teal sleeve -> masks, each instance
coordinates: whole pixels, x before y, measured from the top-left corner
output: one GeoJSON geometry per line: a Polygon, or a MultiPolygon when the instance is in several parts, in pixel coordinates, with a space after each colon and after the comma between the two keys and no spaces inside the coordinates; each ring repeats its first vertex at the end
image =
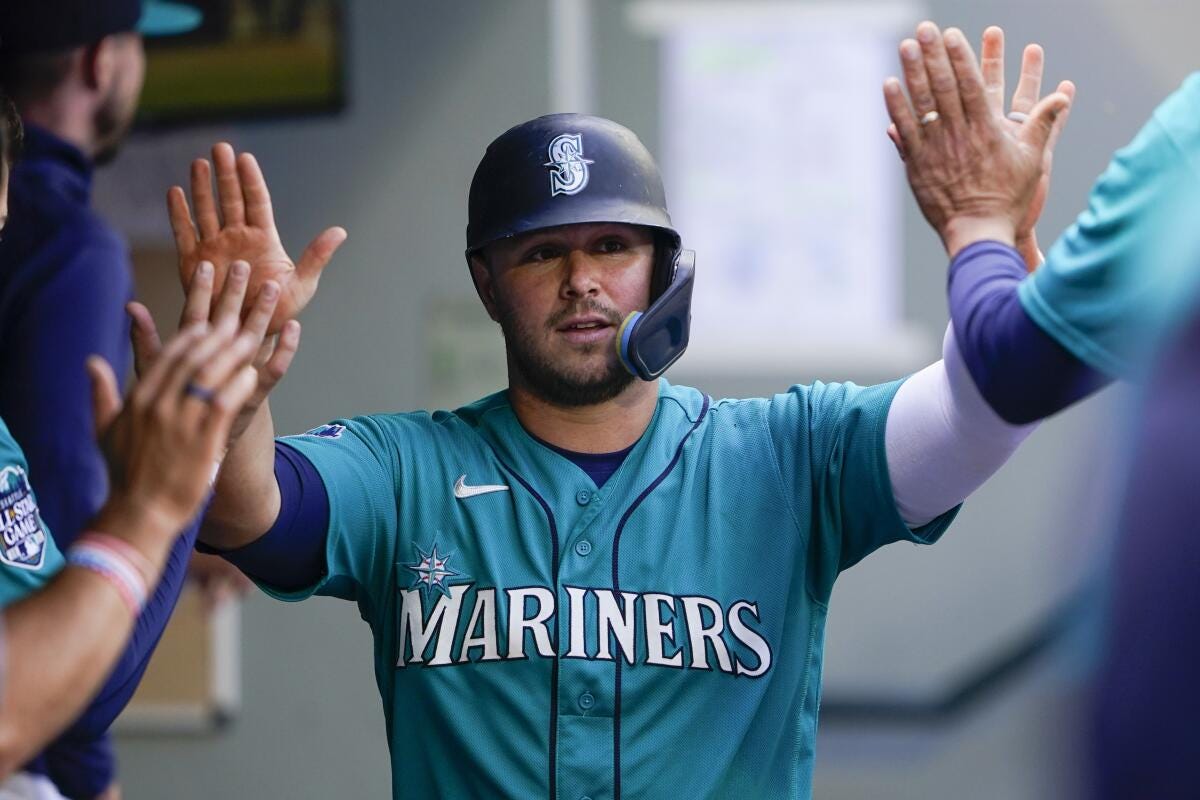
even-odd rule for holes
{"type": "Polygon", "coordinates": [[[1048,251],[1045,264],[1023,281],[1018,290],[1022,306],[1036,323],[1074,355],[1096,369],[1115,377],[1136,377],[1180,302],[1191,296],[1200,259],[1200,227],[1195,222],[1200,194],[1200,79],[1200,72],[1189,77],[1179,90],[1162,103],[1130,144],[1117,152],[1090,192],[1088,207],[1048,251]]]}
{"type": "Polygon", "coordinates": [[[815,598],[826,603],[837,575],[883,545],[902,540],[925,544],[937,541],[958,512],[958,506],[918,529],[910,529],[903,521],[896,506],[887,465],[885,435],[888,410],[902,381],[866,387],[850,383],[802,385],[772,399],[768,418],[785,486],[795,490],[800,521],[807,529],[811,589],[815,598]]]}
{"type": "Polygon", "coordinates": [[[299,591],[283,592],[266,585],[260,585],[267,593],[282,600],[295,601],[317,594],[357,601],[365,619],[371,619],[376,600],[385,589],[391,565],[398,519],[396,480],[398,466],[394,447],[376,417],[361,417],[324,426],[304,435],[287,437],[281,440],[307,457],[320,476],[329,499],[329,520],[326,547],[326,574],[319,582],[299,591]]]}
{"type": "Polygon", "coordinates": [[[27,462],[4,422],[0,420],[0,606],[7,606],[41,587],[64,566],[64,559],[44,522],[29,480],[27,462]]]}

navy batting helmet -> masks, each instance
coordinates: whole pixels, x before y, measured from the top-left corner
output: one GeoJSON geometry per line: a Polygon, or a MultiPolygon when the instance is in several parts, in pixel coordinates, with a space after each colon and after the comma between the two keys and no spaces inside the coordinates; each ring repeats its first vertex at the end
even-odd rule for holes
{"type": "Polygon", "coordinates": [[[470,188],[466,259],[491,242],[545,228],[569,224],[610,222],[650,227],[657,232],[650,307],[645,313],[635,312],[626,319],[617,338],[617,350],[626,369],[648,381],[661,375],[685,350],[689,338],[693,255],[681,249],[681,239],[670,220],[660,173],[650,153],[632,131],[610,120],[588,115],[566,113],[543,116],[509,129],[490,144],[477,168],[470,188]]]}

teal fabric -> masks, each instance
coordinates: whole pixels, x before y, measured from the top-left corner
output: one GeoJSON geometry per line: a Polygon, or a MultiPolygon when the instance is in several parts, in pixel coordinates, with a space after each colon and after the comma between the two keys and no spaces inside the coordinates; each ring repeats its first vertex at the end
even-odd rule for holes
{"type": "Polygon", "coordinates": [[[42,586],[64,566],[64,560],[42,519],[29,480],[27,463],[23,454],[4,422],[0,419],[0,607],[8,605],[42,586]]]}
{"type": "Polygon", "coordinates": [[[811,788],[827,604],[837,575],[874,550],[894,541],[934,542],[958,509],[913,532],[904,525],[895,507],[886,466],[884,432],[888,409],[900,382],[864,388],[848,384],[800,386],[769,399],[711,401],[699,392],[662,381],[653,422],[621,466],[599,490],[581,469],[525,432],[503,392],[453,412],[394,414],[337,421],[345,428],[285,439],[312,461],[326,486],[330,502],[326,578],[306,591],[275,596],[294,601],[315,593],[355,600],[374,634],[376,679],[385,708],[395,798],[462,797],[697,797],[806,798],[811,788]],[[459,480],[483,493],[457,498],[453,489],[459,480]]]}
{"type": "Polygon", "coordinates": [[[1045,263],[1019,286],[1019,297],[1029,316],[1073,354],[1096,369],[1115,377],[1140,378],[1155,346],[1174,321],[1179,310],[1194,294],[1200,268],[1200,113],[1200,73],[1195,73],[1156,109],[1151,118],[1130,144],[1118,152],[1092,189],[1088,208],[1048,251],[1045,263]]]}

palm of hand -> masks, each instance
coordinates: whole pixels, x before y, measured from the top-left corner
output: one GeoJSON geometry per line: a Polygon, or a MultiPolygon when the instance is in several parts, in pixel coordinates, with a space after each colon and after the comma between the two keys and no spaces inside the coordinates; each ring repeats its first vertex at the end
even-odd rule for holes
{"type": "Polygon", "coordinates": [[[179,264],[180,277],[185,286],[190,285],[192,276],[200,261],[212,262],[214,269],[214,293],[220,293],[231,263],[238,260],[246,261],[252,265],[246,298],[256,297],[261,285],[268,280],[274,281],[280,285],[280,299],[268,328],[268,335],[277,333],[284,323],[298,315],[312,297],[316,287],[301,279],[295,264],[284,249],[276,233],[244,224],[225,225],[216,237],[199,240],[193,252],[180,255],[179,264]]]}

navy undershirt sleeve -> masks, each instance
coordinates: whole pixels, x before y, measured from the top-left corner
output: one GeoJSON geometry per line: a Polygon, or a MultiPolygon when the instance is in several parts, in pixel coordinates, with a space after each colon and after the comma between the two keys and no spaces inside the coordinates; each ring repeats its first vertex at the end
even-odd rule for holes
{"type": "Polygon", "coordinates": [[[275,477],[280,489],[281,501],[280,512],[274,524],[265,534],[249,544],[237,549],[223,551],[201,544],[196,547],[202,552],[216,553],[237,567],[250,578],[284,592],[298,591],[318,583],[326,574],[326,545],[330,511],[328,498],[323,480],[310,461],[297,450],[281,442],[275,442],[275,477]]]}
{"type": "Polygon", "coordinates": [[[1024,424],[1048,417],[1108,384],[1112,379],[1098,372],[1074,356],[1032,320],[1019,301],[1017,287],[1026,276],[1024,262],[1017,250],[996,241],[977,242],[961,250],[950,266],[948,285],[950,313],[959,349],[982,396],[999,416],[1011,424],[1024,424]]]}

